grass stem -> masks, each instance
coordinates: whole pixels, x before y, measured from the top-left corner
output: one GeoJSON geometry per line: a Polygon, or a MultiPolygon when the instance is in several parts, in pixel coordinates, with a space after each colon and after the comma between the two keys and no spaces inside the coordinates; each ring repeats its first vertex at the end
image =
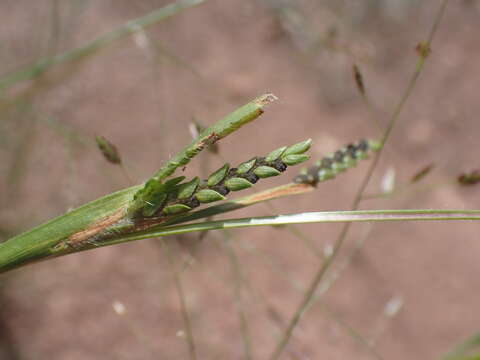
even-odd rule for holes
{"type": "MultiPolygon", "coordinates": [[[[343,227],[339,236],[334,245],[332,254],[323,261],[314,276],[300,304],[294,313],[283,335],[271,355],[270,360],[277,360],[281,355],[291,336],[294,329],[309,306],[319,285],[328,269],[340,251],[351,226],[351,223],[347,223],[343,227]]],[[[375,153],[374,158],[365,176],[362,181],[354,199],[351,209],[357,210],[366,188],[369,183],[374,171],[376,168],[386,143],[406,103],[413,91],[426,60],[426,53],[421,54],[414,72],[410,79],[406,89],[395,107],[381,139],[382,146],[377,153],[375,153]]],[[[443,0],[427,38],[426,44],[429,48],[445,10],[448,0],[443,0]]]]}

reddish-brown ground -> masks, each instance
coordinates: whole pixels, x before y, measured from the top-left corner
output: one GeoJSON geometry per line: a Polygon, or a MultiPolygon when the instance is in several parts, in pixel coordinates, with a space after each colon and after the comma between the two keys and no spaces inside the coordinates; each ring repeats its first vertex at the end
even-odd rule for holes
{"type": "MultiPolygon", "coordinates": [[[[119,147],[129,171],[140,183],[191,138],[187,127],[193,118],[207,125],[261,93],[272,92],[280,98],[263,116],[220,144],[221,157],[203,154],[185,170],[190,175],[198,173],[203,162],[211,170],[228,160],[232,164],[309,137],[315,141],[311,152],[315,158],[359,137],[378,137],[375,119],[385,124],[416,65],[415,45],[425,38],[439,6],[439,1],[423,1],[421,6],[407,6],[408,1],[313,1],[211,0],[74,66],[62,66],[33,83],[21,84],[4,93],[7,98],[37,87],[14,106],[2,106],[0,126],[1,157],[0,226],[5,238],[95,198],[128,185],[119,168],[106,163],[93,146],[93,135],[104,135],[119,147]],[[352,78],[352,63],[362,68],[374,117],[359,95],[352,78]]],[[[328,292],[305,313],[282,359],[366,359],[374,356],[361,341],[374,341],[374,348],[385,360],[436,359],[461,340],[479,330],[480,269],[479,223],[467,222],[354,224],[332,274],[340,275],[328,292]],[[394,317],[385,316],[385,305],[395,299],[404,304],[394,317]],[[346,261],[357,241],[366,242],[345,268],[346,261]]],[[[93,359],[188,359],[179,299],[166,253],[159,240],[148,240],[81,253],[29,266],[1,276],[0,359],[74,360],[93,359]],[[127,309],[123,316],[114,312],[113,304],[120,301],[127,309]]],[[[389,199],[364,201],[361,207],[377,209],[416,208],[479,208],[480,189],[449,184],[426,187],[453,179],[462,171],[478,168],[480,45],[478,41],[480,6],[475,0],[450,2],[436,37],[426,67],[394,130],[368,192],[378,193],[387,169],[395,169],[397,186],[407,183],[416,171],[433,162],[436,170],[418,185],[389,199]]],[[[301,240],[285,228],[257,228],[229,233],[245,283],[241,303],[245,311],[254,359],[267,359],[321,261],[301,240]]],[[[52,51],[69,50],[127,21],[168,3],[160,0],[51,1],[0,1],[0,73],[6,74],[52,51]],[[57,3],[60,20],[58,37],[52,36],[52,5],[57,3]]],[[[235,275],[222,232],[211,232],[200,243],[196,234],[168,240],[181,275],[199,359],[245,359],[235,288],[235,275]]],[[[233,217],[309,211],[348,209],[368,162],[308,194],[274,202],[274,210],[262,205],[227,215],[233,217]]],[[[342,225],[299,226],[322,251],[332,245],[342,225]]],[[[284,176],[258,184],[257,190],[287,181],[296,174],[293,168],[284,176]]]]}

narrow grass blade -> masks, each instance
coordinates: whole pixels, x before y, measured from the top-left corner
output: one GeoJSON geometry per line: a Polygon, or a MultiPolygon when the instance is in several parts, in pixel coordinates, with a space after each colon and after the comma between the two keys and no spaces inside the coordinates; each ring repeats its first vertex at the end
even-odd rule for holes
{"type": "Polygon", "coordinates": [[[321,212],[311,212],[283,215],[222,220],[210,222],[205,222],[174,226],[164,226],[151,228],[147,230],[119,236],[116,240],[107,241],[98,246],[104,246],[123,242],[170,235],[180,234],[197,231],[224,229],[228,229],[291,224],[322,223],[353,222],[374,222],[397,221],[470,220],[480,220],[480,210],[441,210],[419,209],[417,210],[367,210],[345,211],[321,212]]]}

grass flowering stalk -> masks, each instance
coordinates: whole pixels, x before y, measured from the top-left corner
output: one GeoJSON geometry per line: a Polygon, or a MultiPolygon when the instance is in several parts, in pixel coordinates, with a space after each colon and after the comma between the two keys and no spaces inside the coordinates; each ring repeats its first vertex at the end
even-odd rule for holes
{"type": "Polygon", "coordinates": [[[101,243],[122,234],[147,229],[155,225],[161,225],[172,216],[187,212],[204,203],[209,203],[224,200],[226,195],[231,191],[239,191],[250,187],[260,179],[279,175],[290,165],[298,164],[310,158],[304,154],[310,147],[311,139],[287,147],[283,147],[272,152],[265,157],[255,157],[241,164],[236,168],[230,168],[229,164],[226,164],[211,174],[207,179],[200,181],[198,177],[182,183],[185,177],[178,177],[168,180],[163,183],[159,182],[154,178],[150,179],[145,186],[134,195],[134,202],[139,195],[150,200],[146,201],[144,206],[131,216],[111,224],[95,234],[81,233],[81,237],[75,236],[69,238],[55,247],[54,251],[63,251],[69,248],[80,249],[86,246],[97,246],[101,243]]]}
{"type": "MultiPolygon", "coordinates": [[[[152,200],[145,191],[145,184],[128,188],[102,197],[12,238],[0,244],[0,271],[6,271],[25,264],[81,250],[78,247],[65,245],[69,243],[87,244],[88,239],[95,238],[106,229],[115,225],[114,237],[118,232],[134,230],[136,224],[132,219],[139,211],[143,211],[145,205],[152,200]]],[[[223,118],[200,134],[198,138],[167,162],[152,178],[161,183],[178,168],[186,164],[208,144],[218,141],[259,117],[264,111],[265,106],[277,99],[273,94],[265,94],[251,101],[223,118]]],[[[156,197],[158,193],[152,192],[156,197]]]]}
{"type": "Polygon", "coordinates": [[[314,190],[318,183],[333,179],[339,174],[353,167],[358,164],[359,160],[368,159],[371,154],[379,150],[380,146],[379,142],[375,140],[361,140],[354,143],[349,144],[335,152],[324,157],[318,160],[311,166],[307,168],[303,168],[298,175],[294,177],[293,182],[275,187],[240,198],[231,200],[219,205],[215,205],[181,216],[167,220],[164,225],[173,225],[205,218],[239,209],[262,202],[277,199],[282,197],[305,194],[314,190]]]}
{"type": "Polygon", "coordinates": [[[240,191],[251,187],[260,179],[279,175],[286,170],[288,166],[296,165],[309,159],[309,156],[304,154],[312,144],[310,139],[288,147],[283,147],[272,152],[265,157],[255,157],[241,164],[235,168],[231,168],[229,164],[224,165],[210,175],[208,179],[201,181],[198,176],[187,182],[181,183],[186,177],[174,178],[164,183],[160,183],[154,179],[149,180],[152,184],[147,184],[143,190],[138,192],[135,196],[142,196],[143,191],[149,191],[149,195],[153,202],[147,202],[142,209],[140,217],[167,216],[187,212],[203,203],[209,203],[224,200],[226,195],[232,191],[240,191]]]}

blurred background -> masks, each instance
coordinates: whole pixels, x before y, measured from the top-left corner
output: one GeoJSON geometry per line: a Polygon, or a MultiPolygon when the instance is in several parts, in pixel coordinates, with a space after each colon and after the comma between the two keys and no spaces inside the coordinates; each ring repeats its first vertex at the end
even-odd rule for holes
{"type": "MultiPolygon", "coordinates": [[[[315,141],[311,153],[314,160],[362,137],[377,138],[406,88],[418,58],[414,47],[427,36],[440,6],[439,0],[209,0],[156,25],[43,71],[41,60],[77,48],[135,18],[140,17],[170,3],[163,0],[44,0],[1,0],[0,9],[0,235],[3,240],[105,194],[141,182],[151,175],[162,163],[191,140],[190,126],[194,120],[206,126],[259,95],[270,91],[279,97],[263,116],[220,143],[218,154],[204,152],[185,170],[186,175],[207,174],[227,161],[234,164],[310,137],[315,141]],[[107,163],[95,146],[95,134],[104,136],[118,147],[131,180],[119,166],[107,163]],[[351,67],[358,65],[365,84],[365,96],[358,91],[351,67]],[[10,74],[29,68],[31,78],[24,81],[10,74]]],[[[340,232],[341,223],[303,226],[208,232],[201,240],[197,234],[135,242],[72,255],[21,268],[0,277],[0,359],[189,359],[186,328],[181,308],[179,283],[183,290],[198,359],[267,359],[305,293],[306,288],[340,232]]],[[[479,243],[478,224],[466,222],[354,224],[343,248],[320,287],[316,299],[297,327],[281,359],[439,359],[456,344],[480,331],[479,243]]],[[[376,209],[431,208],[477,209],[480,189],[456,184],[457,175],[478,168],[478,102],[480,2],[474,0],[451,1],[437,32],[427,64],[392,134],[361,207],[376,209]],[[416,183],[412,178],[428,165],[434,170],[416,183]]],[[[311,211],[348,209],[370,162],[366,161],[334,180],[320,184],[316,192],[260,205],[229,214],[227,218],[311,211]]],[[[284,176],[262,182],[242,195],[287,182],[299,172],[292,167],[284,176]]]]}

